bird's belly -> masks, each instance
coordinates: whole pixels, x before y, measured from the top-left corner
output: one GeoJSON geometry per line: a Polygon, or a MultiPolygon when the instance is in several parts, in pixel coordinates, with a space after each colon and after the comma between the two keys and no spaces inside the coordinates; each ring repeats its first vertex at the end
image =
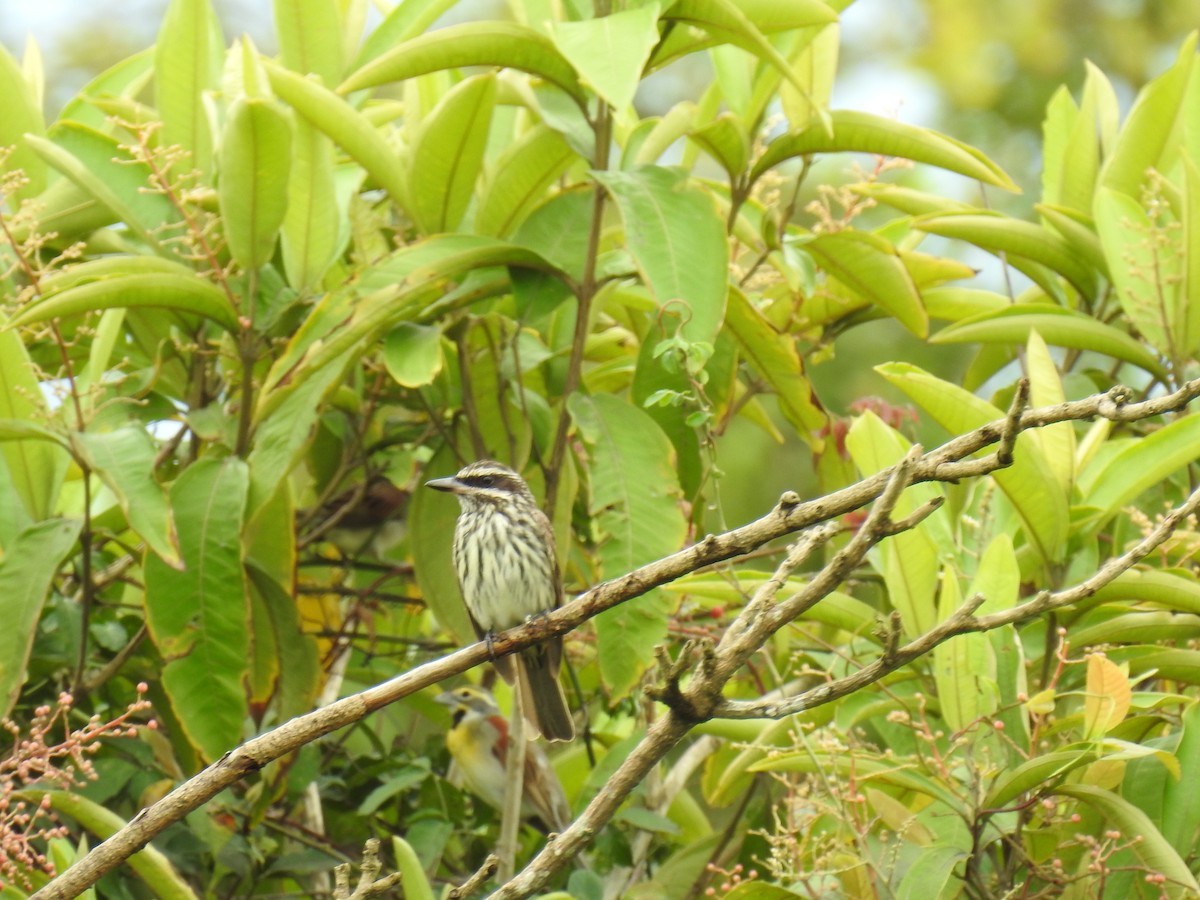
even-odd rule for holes
{"type": "Polygon", "coordinates": [[[463,598],[479,626],[489,632],[500,631],[523,623],[536,614],[548,612],[554,608],[555,600],[548,578],[543,578],[543,584],[531,585],[528,580],[518,575],[483,580],[487,583],[478,585],[463,598]]]}
{"type": "Polygon", "coordinates": [[[495,632],[519,625],[535,615],[553,610],[557,604],[557,588],[553,563],[544,546],[529,540],[513,527],[508,515],[491,515],[463,522],[460,517],[454,548],[455,559],[465,604],[479,627],[486,632],[495,632]],[[473,539],[468,538],[466,533],[473,533],[473,539]]]}

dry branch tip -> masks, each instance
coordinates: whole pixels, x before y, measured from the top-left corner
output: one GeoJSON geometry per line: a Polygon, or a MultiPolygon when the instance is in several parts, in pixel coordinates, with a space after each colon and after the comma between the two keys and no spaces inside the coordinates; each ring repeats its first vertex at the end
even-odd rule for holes
{"type": "Polygon", "coordinates": [[[464,900],[480,890],[484,883],[494,875],[499,865],[499,858],[494,854],[489,854],[480,868],[463,884],[450,890],[447,894],[448,900],[464,900]]]}

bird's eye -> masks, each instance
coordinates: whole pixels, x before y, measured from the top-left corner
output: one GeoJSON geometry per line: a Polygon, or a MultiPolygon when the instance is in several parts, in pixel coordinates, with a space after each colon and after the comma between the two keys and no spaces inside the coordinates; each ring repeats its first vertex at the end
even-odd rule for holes
{"type": "Polygon", "coordinates": [[[479,478],[480,484],[485,487],[489,487],[493,485],[495,481],[494,476],[488,475],[484,475],[479,478]]]}

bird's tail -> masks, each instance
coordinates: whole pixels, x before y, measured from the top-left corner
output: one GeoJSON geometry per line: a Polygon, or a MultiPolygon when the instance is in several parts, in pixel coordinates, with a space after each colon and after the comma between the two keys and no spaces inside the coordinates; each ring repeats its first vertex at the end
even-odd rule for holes
{"type": "Polygon", "coordinates": [[[571,741],[575,735],[575,726],[565,696],[558,679],[558,664],[559,654],[550,652],[552,648],[540,644],[520,652],[517,656],[517,685],[523,711],[532,732],[531,738],[540,734],[550,741],[571,741]]]}

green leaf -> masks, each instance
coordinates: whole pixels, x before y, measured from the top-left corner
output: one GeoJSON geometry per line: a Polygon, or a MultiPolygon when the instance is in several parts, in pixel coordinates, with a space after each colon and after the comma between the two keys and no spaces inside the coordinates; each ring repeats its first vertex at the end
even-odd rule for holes
{"type": "Polygon", "coordinates": [[[713,121],[701,127],[688,130],[686,134],[719,163],[726,172],[732,185],[742,175],[751,151],[749,136],[743,122],[734,113],[724,112],[713,121]]]}
{"type": "Polygon", "coordinates": [[[1110,279],[1108,262],[1095,229],[1095,224],[1091,216],[1079,213],[1069,208],[1040,203],[1035,205],[1035,210],[1049,226],[1061,235],[1068,245],[1083,261],[1105,279],[1110,279]]]}
{"type": "Polygon", "coordinates": [[[336,388],[349,360],[347,355],[319,368],[296,375],[290,390],[274,390],[278,398],[270,413],[265,413],[256,419],[253,445],[247,459],[251,473],[250,498],[247,506],[252,516],[257,515],[262,504],[270,502],[276,495],[280,482],[289,476],[310,444],[326,399],[336,388]]]}
{"type": "Polygon", "coordinates": [[[830,111],[829,116],[833,134],[821,123],[815,123],[799,131],[790,133],[774,140],[752,168],[750,179],[752,184],[764,173],[787,159],[819,153],[860,152],[904,158],[936,166],[1008,190],[1017,190],[1015,183],[995,164],[981,153],[945,135],[883,117],[856,111],[830,111]]]}
{"type": "Polygon", "coordinates": [[[44,440],[54,443],[66,448],[67,444],[63,436],[57,432],[33,422],[14,419],[0,419],[0,441],[44,440]]]}
{"type": "Polygon", "coordinates": [[[281,233],[282,259],[289,284],[303,294],[316,292],[343,244],[341,232],[347,223],[345,211],[337,201],[332,141],[304,118],[297,118],[294,124],[293,156],[290,177],[287,188],[287,205],[281,233]]]}
{"type": "Polygon", "coordinates": [[[278,686],[276,694],[280,721],[311,712],[324,677],[317,642],[314,636],[304,631],[296,600],[294,586],[286,586],[271,578],[256,566],[248,566],[249,585],[260,599],[266,611],[273,644],[278,654],[278,686]]]}
{"type": "Polygon", "coordinates": [[[27,239],[35,230],[42,234],[53,232],[63,241],[90,234],[115,222],[117,217],[68,178],[57,178],[51,182],[50,186],[36,198],[36,203],[32,209],[33,214],[25,223],[13,222],[12,232],[15,239],[19,241],[27,239]]]}
{"type": "Polygon", "coordinates": [[[163,248],[155,233],[167,223],[176,220],[179,215],[163,195],[146,191],[152,177],[149,167],[135,160],[112,138],[82,126],[67,123],[54,126],[53,141],[31,136],[28,140],[30,146],[37,154],[108,211],[115,220],[123,222],[151,249],[167,258],[174,258],[174,253],[163,248]]]}
{"type": "Polygon", "coordinates": [[[50,421],[50,416],[39,384],[40,378],[19,335],[14,330],[1,330],[0,335],[0,418],[18,423],[28,423],[40,432],[28,435],[34,440],[6,440],[0,448],[13,486],[30,518],[36,522],[49,518],[55,507],[69,458],[64,449],[42,439],[40,422],[50,421]]]}
{"type": "Polygon", "coordinates": [[[954,239],[964,240],[993,253],[1022,257],[1045,266],[1066,278],[1086,297],[1095,297],[1097,289],[1096,273],[1080,260],[1069,244],[1057,234],[1039,225],[998,214],[982,213],[961,213],[957,214],[923,216],[912,221],[914,228],[954,239]]]}
{"type": "Polygon", "coordinates": [[[59,567],[75,543],[83,522],[76,520],[55,519],[36,523],[24,529],[6,546],[0,564],[0,619],[5,625],[0,631],[0,717],[8,717],[19,696],[27,676],[26,668],[44,603],[59,567]]]}
{"type": "Polygon", "coordinates": [[[571,190],[557,194],[536,208],[521,224],[513,239],[514,243],[528,249],[549,261],[576,280],[582,279],[586,263],[589,224],[593,208],[592,192],[588,190],[571,190]]]}
{"type": "Polygon", "coordinates": [[[401,323],[387,336],[383,351],[385,366],[397,383],[409,389],[431,384],[442,368],[443,362],[441,343],[441,330],[434,326],[425,326],[412,323],[401,323]]]}
{"type": "Polygon", "coordinates": [[[787,61],[764,35],[813,26],[831,24],[837,21],[837,15],[825,4],[808,0],[790,0],[786,3],[745,0],[677,0],[664,11],[663,18],[690,27],[674,28],[656,49],[652,63],[652,68],[659,68],[673,60],[715,44],[731,44],[744,50],[773,67],[801,89],[805,88],[787,61]]]}
{"type": "Polygon", "coordinates": [[[175,571],[153,555],[145,559],[145,587],[146,621],[155,644],[165,661],[161,679],[174,711],[190,741],[208,761],[214,760],[241,742],[248,709],[244,681],[249,672],[249,605],[241,558],[241,530],[248,485],[247,464],[233,457],[220,460],[209,456],[193,464],[181,474],[169,493],[186,570],[175,571]]]}
{"type": "Polygon", "coordinates": [[[411,845],[401,837],[393,835],[392,840],[393,854],[396,860],[397,871],[400,873],[403,896],[409,900],[434,900],[435,895],[419,858],[411,845]]]}
{"type": "MultiPolygon", "coordinates": [[[[131,868],[158,900],[197,900],[198,896],[164,854],[152,846],[147,846],[122,861],[131,868]]],[[[76,792],[50,791],[46,793],[55,812],[69,817],[103,842],[129,824],[114,812],[76,792]]],[[[28,792],[39,796],[43,792],[28,792]]]]}
{"type": "MultiPolygon", "coordinates": [[[[413,494],[408,514],[411,552],[416,580],[421,594],[439,625],[447,629],[459,644],[477,640],[463,603],[451,554],[451,542],[446,536],[453,535],[459,510],[458,504],[432,490],[420,489],[413,494]]],[[[453,475],[460,466],[451,443],[444,443],[425,466],[423,478],[453,475]]]]}
{"type": "Polygon", "coordinates": [[[1200,651],[1180,649],[1160,649],[1152,647],[1113,647],[1106,651],[1115,662],[1129,662],[1132,674],[1146,673],[1148,677],[1152,677],[1177,680],[1186,684],[1200,685],[1200,651]]]}
{"type": "Polygon", "coordinates": [[[663,117],[650,117],[642,119],[629,135],[622,153],[621,168],[625,169],[657,163],[672,144],[689,133],[696,125],[698,110],[696,104],[689,101],[682,101],[672,106],[663,117]]]}
{"type": "Polygon", "coordinates": [[[1051,98],[1043,124],[1043,157],[1045,161],[1042,175],[1043,199],[1045,203],[1062,205],[1085,213],[1089,213],[1100,161],[1100,146],[1096,138],[1097,126],[1094,109],[1082,109],[1076,106],[1066,86],[1061,86],[1051,98]]]}
{"type": "Polygon", "coordinates": [[[795,900],[795,898],[802,898],[806,895],[772,883],[759,881],[744,881],[733,886],[731,890],[722,894],[723,900],[795,900]]]}
{"type": "Polygon", "coordinates": [[[840,231],[817,236],[803,246],[826,272],[860,296],[894,317],[908,330],[918,337],[925,338],[928,333],[928,316],[922,304],[920,295],[895,247],[889,242],[875,235],[857,231],[840,231]]]}
{"type": "Polygon", "coordinates": [[[644,68],[651,52],[659,40],[657,24],[660,4],[652,2],[646,5],[598,18],[554,22],[552,28],[554,42],[578,73],[583,83],[592,88],[618,112],[631,107],[644,68]]]}
{"type": "Polygon", "coordinates": [[[1149,872],[1166,875],[1165,895],[1173,897],[1193,896],[1200,893],[1200,886],[1184,860],[1163,836],[1146,814],[1127,800],[1109,791],[1089,784],[1059,784],[1054,793],[1081,801],[1098,811],[1112,828],[1124,837],[1133,853],[1149,872]]]}
{"type": "Polygon", "coordinates": [[[1104,164],[1100,177],[1102,186],[1129,197],[1139,197],[1149,170],[1165,172],[1170,168],[1165,164],[1168,153],[1178,142],[1179,117],[1187,108],[1185,103],[1196,55],[1197,33],[1193,32],[1183,43],[1176,64],[1141,90],[1120,132],[1116,145],[1104,164]]]}
{"type": "Polygon", "coordinates": [[[6,171],[22,170],[29,182],[15,192],[18,200],[36,196],[45,188],[47,177],[46,167],[29,145],[27,136],[38,137],[44,134],[45,128],[40,106],[20,67],[6,48],[0,46],[0,94],[4,99],[4,113],[0,118],[0,147],[15,147],[3,166],[6,171]]]}
{"type": "Polygon", "coordinates": [[[239,330],[237,315],[225,294],[212,283],[189,271],[187,275],[173,272],[119,275],[63,290],[27,307],[9,323],[9,327],[39,323],[53,319],[113,308],[134,308],[145,307],[174,309],[179,312],[197,314],[211,319],[233,333],[239,330]]]}
{"type": "Polygon", "coordinates": [[[578,156],[557,131],[540,124],[530,129],[510,145],[496,161],[481,190],[474,230],[479,234],[506,237],[525,220],[533,209],[547,197],[547,191],[578,156]]]}
{"type": "Polygon", "coordinates": [[[274,0],[274,15],[282,62],[289,69],[302,75],[317,74],[327,86],[336,83],[341,74],[343,65],[341,21],[339,15],[339,4],[334,0],[274,0]]]}
{"type": "Polygon", "coordinates": [[[162,121],[162,141],[166,144],[176,144],[190,152],[192,166],[200,171],[205,183],[211,174],[213,161],[213,137],[207,112],[202,99],[204,92],[216,88],[220,80],[224,43],[219,23],[208,0],[171,0],[163,19],[155,50],[155,103],[162,121]]]}
{"type": "Polygon", "coordinates": [[[682,311],[682,334],[692,341],[713,342],[724,315],[728,280],[728,247],[723,224],[710,197],[690,184],[683,172],[645,165],[632,171],[594,172],[594,176],[615,199],[625,224],[627,246],[661,309],[682,311]]]}
{"type": "Polygon", "coordinates": [[[1200,456],[1200,416],[1189,416],[1173,422],[1127,445],[1120,451],[1106,460],[1100,472],[1091,482],[1092,487],[1085,496],[1084,504],[1101,510],[1101,519],[1097,527],[1119,511],[1144,491],[1166,480],[1200,456]]]}
{"type": "Polygon", "coordinates": [[[587,97],[570,63],[547,38],[532,28],[511,22],[489,21],[453,25],[430,32],[403,43],[366,64],[348,77],[337,90],[344,94],[437,71],[472,66],[493,66],[520,70],[544,79],[560,87],[582,107],[586,105],[587,97]]]}
{"type": "MultiPolygon", "coordinates": [[[[879,547],[878,566],[888,590],[888,601],[901,617],[906,633],[916,635],[926,632],[938,622],[939,614],[936,605],[938,573],[938,546],[931,529],[931,522],[927,519],[912,529],[896,534],[879,547]]],[[[873,474],[899,462],[909,449],[911,443],[869,410],[856,418],[846,435],[845,447],[855,465],[864,476],[873,474]]],[[[902,496],[895,510],[897,518],[905,517],[942,492],[935,485],[912,485],[902,496]]]]}
{"type": "Polygon", "coordinates": [[[182,565],[172,514],[163,491],[154,476],[157,449],[147,431],[138,425],[104,433],[72,433],[72,440],[78,454],[115,494],[130,526],[167,565],[179,569],[182,565]]]}
{"type": "Polygon", "coordinates": [[[988,808],[999,808],[1007,805],[1026,793],[1044,791],[1051,787],[1051,782],[1072,771],[1102,758],[1103,754],[1100,743],[1089,742],[1071,745],[1064,749],[1038,755],[1012,769],[1005,770],[992,785],[985,798],[988,808]]]}
{"type": "Polygon", "coordinates": [[[968,853],[963,849],[954,845],[938,844],[922,848],[904,875],[895,893],[895,900],[939,900],[952,882],[957,883],[955,871],[959,863],[968,859],[968,853]]]}
{"type": "Polygon", "coordinates": [[[1177,572],[1171,572],[1154,569],[1130,569],[1097,590],[1093,598],[1099,602],[1106,603],[1135,601],[1165,608],[1170,610],[1200,614],[1200,585],[1194,577],[1177,572]]]}
{"type": "Polygon", "coordinates": [[[850,186],[850,190],[862,196],[867,197],[894,208],[912,216],[969,212],[975,209],[967,204],[938,195],[902,186],[881,182],[868,182],[850,186]]]}
{"type": "Polygon", "coordinates": [[[79,286],[102,280],[131,275],[148,275],[153,274],[176,275],[183,277],[195,277],[196,271],[181,262],[145,254],[137,255],[117,255],[96,257],[50,273],[41,280],[41,293],[46,298],[79,286]]]}
{"type": "Polygon", "coordinates": [[[1077,624],[1072,631],[1072,640],[1079,648],[1110,643],[1149,643],[1176,641],[1183,643],[1200,637],[1200,616],[1180,614],[1165,610],[1141,611],[1103,618],[1093,622],[1077,624]]]}
{"type": "MultiPolygon", "coordinates": [[[[991,476],[1000,487],[1023,521],[1027,536],[1043,561],[1050,562],[1060,561],[1066,548],[1069,520],[1067,499],[1039,447],[1029,434],[1024,433],[1017,438],[1013,466],[993,472],[991,476]]],[[[915,366],[901,363],[891,363],[876,367],[877,371],[911,398],[952,434],[960,434],[1005,417],[1002,411],[959,387],[932,376],[915,366]]]]}
{"type": "Polygon", "coordinates": [[[1097,190],[1094,205],[1096,225],[1122,309],[1147,341],[1170,359],[1180,359],[1185,350],[1180,339],[1187,339],[1189,312],[1179,304],[1186,304],[1187,296],[1182,290],[1186,255],[1194,255],[1194,249],[1177,242],[1166,229],[1166,223],[1153,221],[1139,202],[1124,194],[1102,187],[1097,190]]]}
{"type": "Polygon", "coordinates": [[[404,204],[407,185],[407,175],[398,155],[367,117],[353,108],[341,97],[317,83],[264,60],[271,87],[277,96],[292,107],[311,124],[331,139],[368,172],[377,183],[390,194],[394,202],[404,204]]]}
{"type": "MultiPolygon", "coordinates": [[[[1035,330],[1030,332],[1026,346],[1026,368],[1030,382],[1030,402],[1034,408],[1054,406],[1066,402],[1066,396],[1056,363],[1040,333],[1035,330]]],[[[1075,484],[1076,439],[1073,422],[1059,422],[1038,429],[1032,432],[1065,495],[1070,496],[1075,484]]]]}
{"type": "MultiPolygon", "coordinates": [[[[925,290],[922,295],[927,310],[931,318],[956,322],[974,316],[997,312],[1011,307],[1012,303],[1009,298],[1001,294],[989,291],[969,288],[951,287],[942,287],[925,290]]],[[[936,340],[936,335],[930,340],[936,340]]]]}
{"type": "Polygon", "coordinates": [[[419,228],[426,234],[454,231],[460,223],[473,195],[486,148],[496,96],[496,77],[490,74],[468,78],[451,89],[422,121],[411,145],[407,168],[410,174],[407,193],[410,210],[419,228]]]}
{"type": "MultiPolygon", "coordinates": [[[[678,506],[680,494],[671,444],[648,414],[618,397],[605,394],[589,397],[577,393],[567,400],[572,417],[591,452],[589,509],[600,540],[601,578],[613,578],[679,549],[686,534],[686,524],[678,506]]],[[[615,695],[624,695],[639,679],[653,659],[654,647],[665,638],[669,602],[661,593],[651,592],[598,615],[596,619],[601,675],[615,695]]]]}
{"type": "Polygon", "coordinates": [[[126,99],[137,96],[153,76],[154,49],[150,47],[134,54],[113,65],[95,77],[77,94],[65,103],[59,117],[59,124],[75,123],[94,129],[102,129],[108,126],[108,115],[96,107],[96,100],[126,99]]]}
{"type": "Polygon", "coordinates": [[[1046,303],[1011,305],[965,317],[941,330],[930,339],[933,344],[975,342],[1009,344],[1024,343],[1035,330],[1049,344],[1083,350],[1088,350],[1131,363],[1160,378],[1167,376],[1165,370],[1158,358],[1128,334],[1085,313],[1046,303]]]}
{"type": "Polygon", "coordinates": [[[373,29],[364,42],[355,66],[361,67],[395,46],[425,32],[448,10],[456,4],[459,0],[406,0],[402,3],[397,3],[378,26],[373,29]]]}
{"type": "Polygon", "coordinates": [[[347,293],[330,293],[320,302],[270,369],[255,418],[268,417],[288,396],[290,389],[349,350],[374,340],[399,323],[422,317],[436,318],[437,308],[432,302],[445,294],[445,279],[460,278],[473,269],[500,266],[519,266],[559,275],[559,270],[530,250],[474,234],[436,235],[398,250],[392,256],[362,273],[356,287],[372,293],[354,299],[352,306],[347,293]]]}
{"type": "Polygon", "coordinates": [[[295,509],[288,479],[280,479],[274,495],[254,509],[242,532],[246,537],[246,573],[254,604],[254,651],[260,659],[264,654],[260,646],[269,646],[274,657],[259,661],[260,666],[269,667],[276,680],[274,696],[278,718],[283,721],[311,710],[324,677],[316,637],[305,631],[296,597],[296,560],[295,509]]]}
{"type": "Polygon", "coordinates": [[[784,82],[779,88],[780,100],[785,114],[792,129],[800,129],[813,124],[828,122],[828,109],[837,70],[841,32],[839,25],[831,24],[820,28],[812,38],[800,41],[800,46],[792,52],[790,66],[803,89],[798,88],[793,80],[784,82]]]}
{"type": "Polygon", "coordinates": [[[287,116],[269,100],[242,97],[234,101],[227,117],[220,148],[218,197],[226,237],[231,254],[243,269],[255,271],[271,259],[286,209],[291,156],[291,128],[287,116]]]}
{"type": "Polygon", "coordinates": [[[1162,792],[1162,834],[1180,854],[1190,854],[1194,847],[1197,833],[1200,828],[1200,794],[1194,788],[1200,775],[1200,705],[1193,704],[1183,713],[1178,744],[1175,749],[1175,755],[1180,764],[1182,777],[1178,780],[1164,778],[1162,792]]]}
{"type": "Polygon", "coordinates": [[[1183,197],[1181,223],[1183,228],[1177,244],[1182,256],[1182,282],[1178,289],[1178,296],[1172,327],[1175,343],[1187,357],[1193,357],[1200,348],[1200,253],[1196,249],[1200,244],[1200,159],[1192,159],[1186,156],[1183,159],[1183,197]]]}
{"type": "Polygon", "coordinates": [[[797,430],[798,436],[810,446],[819,445],[821,432],[827,423],[827,419],[811,383],[805,374],[802,360],[797,351],[794,338],[779,332],[749,301],[739,290],[730,288],[725,323],[736,339],[742,355],[771,386],[778,396],[781,411],[797,430]]]}
{"type": "MultiPolygon", "coordinates": [[[[981,633],[961,634],[935,647],[932,655],[933,669],[943,718],[950,729],[957,733],[973,724],[981,717],[994,715],[999,700],[996,690],[996,660],[988,635],[981,633]]],[[[937,603],[939,621],[946,621],[960,607],[963,598],[957,572],[949,565],[943,568],[937,603]]]]}

